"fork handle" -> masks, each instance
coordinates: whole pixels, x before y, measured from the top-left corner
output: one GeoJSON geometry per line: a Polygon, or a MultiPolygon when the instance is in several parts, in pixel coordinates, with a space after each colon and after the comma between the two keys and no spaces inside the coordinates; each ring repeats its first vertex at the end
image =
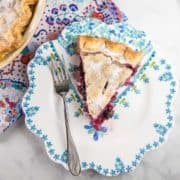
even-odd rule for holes
{"type": "Polygon", "coordinates": [[[78,153],[77,152],[73,139],[71,133],[69,125],[68,114],[67,109],[67,105],[65,99],[65,94],[62,95],[63,99],[64,108],[65,122],[66,129],[67,145],[67,150],[68,162],[68,166],[70,171],[72,175],[76,176],[80,175],[81,171],[81,167],[78,153]]]}

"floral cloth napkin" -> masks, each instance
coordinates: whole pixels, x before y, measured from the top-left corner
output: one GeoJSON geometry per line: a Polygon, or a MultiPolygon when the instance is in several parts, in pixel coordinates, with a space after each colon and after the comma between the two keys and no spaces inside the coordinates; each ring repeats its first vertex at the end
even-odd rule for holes
{"type": "Polygon", "coordinates": [[[108,24],[116,23],[126,21],[127,17],[119,10],[115,3],[110,0],[47,0],[47,4],[45,9],[44,14],[34,35],[31,41],[28,45],[14,61],[2,69],[0,69],[0,133],[4,132],[7,128],[17,120],[23,113],[21,109],[21,101],[24,94],[28,86],[28,81],[26,73],[27,64],[31,59],[34,55],[35,51],[39,45],[49,40],[55,39],[65,26],[75,21],[80,21],[88,17],[97,18],[108,24]]]}

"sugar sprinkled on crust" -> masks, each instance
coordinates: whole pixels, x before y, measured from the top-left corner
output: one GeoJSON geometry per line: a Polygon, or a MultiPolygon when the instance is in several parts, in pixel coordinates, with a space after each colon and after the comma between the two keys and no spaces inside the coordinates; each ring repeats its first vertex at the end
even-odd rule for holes
{"type": "Polygon", "coordinates": [[[96,118],[103,109],[109,102],[116,91],[120,86],[124,85],[125,81],[130,77],[133,72],[133,68],[137,66],[140,62],[143,56],[143,52],[137,52],[132,49],[126,45],[121,43],[113,42],[107,39],[103,38],[99,38],[81,35],[78,40],[78,50],[82,60],[84,72],[85,72],[84,76],[86,87],[86,102],[88,106],[88,110],[92,117],[96,118]]]}

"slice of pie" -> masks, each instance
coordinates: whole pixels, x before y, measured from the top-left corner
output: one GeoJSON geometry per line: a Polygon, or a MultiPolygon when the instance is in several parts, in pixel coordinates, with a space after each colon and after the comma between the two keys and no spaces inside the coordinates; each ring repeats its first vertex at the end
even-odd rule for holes
{"type": "Polygon", "coordinates": [[[81,63],[82,71],[80,77],[81,83],[78,84],[78,88],[80,92],[83,96],[85,103],[86,110],[91,120],[92,125],[98,130],[101,128],[101,124],[107,119],[111,117],[113,113],[113,108],[112,101],[116,98],[117,92],[121,86],[125,85],[129,80],[135,73],[140,65],[143,56],[143,52],[139,52],[135,51],[126,45],[119,43],[113,42],[107,39],[101,38],[97,38],[88,36],[80,35],[78,41],[78,51],[81,58],[81,63]]]}
{"type": "Polygon", "coordinates": [[[4,59],[9,53],[15,50],[20,47],[20,46],[23,42],[23,34],[26,28],[26,27],[29,23],[32,16],[32,7],[39,1],[37,0],[0,0],[0,61],[4,59]]]}

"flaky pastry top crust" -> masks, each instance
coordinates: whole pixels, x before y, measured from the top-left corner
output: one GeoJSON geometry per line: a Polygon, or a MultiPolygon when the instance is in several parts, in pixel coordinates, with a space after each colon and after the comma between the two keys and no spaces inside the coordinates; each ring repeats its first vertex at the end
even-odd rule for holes
{"type": "Polygon", "coordinates": [[[136,52],[138,51],[135,51],[131,48],[124,44],[110,41],[109,39],[93,37],[84,35],[80,35],[79,38],[78,43],[79,41],[79,48],[84,52],[89,52],[93,53],[103,51],[104,48],[108,49],[111,53],[111,57],[112,56],[116,56],[123,55],[124,57],[124,61],[125,59],[127,64],[128,63],[134,66],[136,66],[140,61],[144,54],[142,51],[136,52]],[[114,52],[114,55],[112,55],[113,54],[114,52]]]}
{"type": "Polygon", "coordinates": [[[98,116],[105,107],[108,104],[112,97],[119,88],[121,86],[123,86],[127,79],[131,77],[133,73],[133,69],[140,65],[143,56],[143,52],[137,52],[132,49],[125,44],[113,42],[107,39],[103,38],[99,38],[81,35],[78,40],[78,50],[81,57],[84,73],[84,78],[86,89],[86,101],[89,113],[93,118],[97,118],[98,116]]]}

